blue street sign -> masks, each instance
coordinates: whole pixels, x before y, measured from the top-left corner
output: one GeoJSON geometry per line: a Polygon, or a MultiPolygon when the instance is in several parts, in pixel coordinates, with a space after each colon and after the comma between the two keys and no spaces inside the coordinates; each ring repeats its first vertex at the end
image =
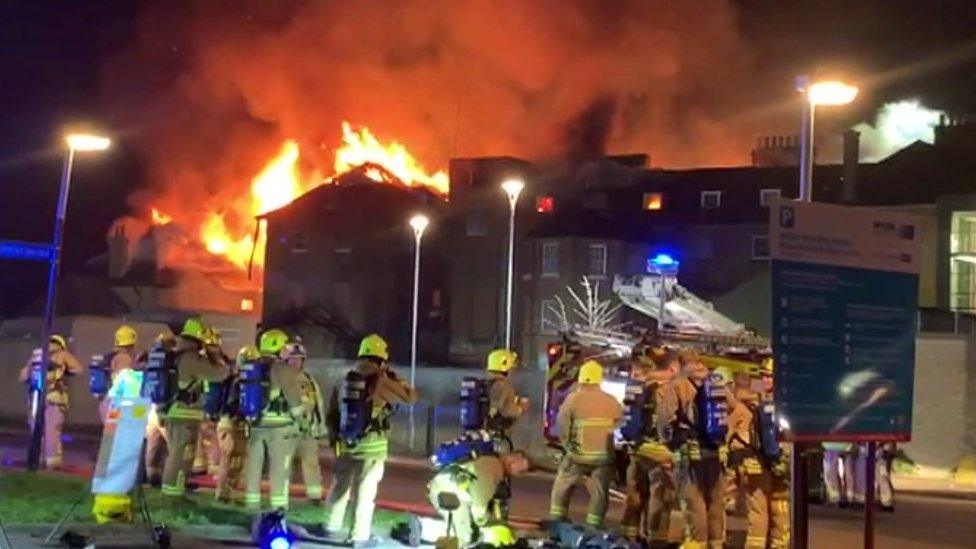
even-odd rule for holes
{"type": "Polygon", "coordinates": [[[773,349],[776,362],[775,377],[776,413],[785,438],[795,441],[909,441],[911,437],[918,299],[918,278],[920,242],[918,218],[882,210],[780,200],[771,207],[770,241],[772,260],[773,349]]]}
{"type": "Polygon", "coordinates": [[[18,241],[0,240],[0,259],[5,259],[35,261],[50,261],[53,256],[53,249],[51,245],[44,243],[35,243],[18,241]]]}

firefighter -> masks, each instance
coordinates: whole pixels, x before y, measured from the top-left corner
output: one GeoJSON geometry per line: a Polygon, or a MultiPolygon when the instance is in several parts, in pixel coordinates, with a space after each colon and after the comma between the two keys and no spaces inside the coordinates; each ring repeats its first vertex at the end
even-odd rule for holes
{"type": "Polygon", "coordinates": [[[613,396],[601,390],[600,385],[603,378],[603,366],[592,358],[581,365],[578,376],[578,388],[568,395],[559,410],[557,418],[557,431],[563,444],[564,453],[551,491],[550,520],[557,522],[565,520],[573,490],[579,480],[586,479],[589,500],[586,522],[591,527],[598,528],[602,527],[608,504],[609,483],[614,473],[613,432],[623,415],[623,408],[613,396]]]}
{"type": "Polygon", "coordinates": [[[719,448],[724,445],[724,432],[719,440],[705,429],[706,419],[699,410],[706,409],[705,400],[708,395],[704,391],[709,372],[695,352],[685,352],[680,356],[681,374],[667,388],[659,410],[657,422],[660,435],[672,451],[678,453],[677,474],[679,495],[685,515],[685,542],[683,546],[691,549],[709,547],[723,547],[725,538],[724,480],[719,448]]]}
{"type": "Polygon", "coordinates": [[[215,362],[202,352],[208,327],[201,319],[191,318],[186,321],[176,343],[173,360],[178,374],[178,382],[172,402],[157,411],[163,419],[163,425],[167,438],[168,452],[162,476],[162,495],[169,497],[184,497],[186,490],[186,480],[191,468],[194,457],[203,414],[204,383],[222,381],[230,375],[227,365],[215,362]]]}
{"type": "MultiPolygon", "coordinates": [[[[145,461],[147,482],[152,486],[161,486],[163,468],[167,452],[167,446],[165,433],[157,406],[152,404],[147,419],[145,461]]],[[[167,350],[174,350],[176,343],[175,337],[169,332],[162,332],[156,336],[156,344],[167,350]]]]}
{"type": "MultiPolygon", "coordinates": [[[[108,366],[110,379],[110,385],[114,385],[118,374],[124,370],[135,370],[138,353],[136,347],[138,339],[137,332],[131,327],[127,325],[122,325],[114,332],[114,343],[108,366]]],[[[103,424],[111,405],[111,397],[107,393],[99,402],[99,413],[103,424]]]]}
{"type": "MultiPolygon", "coordinates": [[[[371,334],[362,339],[358,353],[359,362],[352,371],[366,379],[370,417],[364,433],[355,441],[336,440],[334,444],[336,459],[325,511],[325,527],[327,538],[345,539],[346,516],[350,499],[354,500],[349,540],[357,547],[374,547],[379,541],[370,533],[378,485],[382,479],[389,446],[389,419],[396,405],[416,403],[417,390],[397,377],[388,362],[390,357],[387,342],[377,334],[371,334]]],[[[334,392],[329,415],[336,418],[337,400],[334,392]]],[[[332,426],[338,430],[338,421],[329,420],[332,426]]]]}
{"type": "MultiPolygon", "coordinates": [[[[737,511],[742,494],[742,483],[737,468],[729,463],[727,447],[722,446],[720,456],[723,468],[724,486],[723,503],[727,514],[733,514],[737,511]]],[[[736,374],[727,366],[717,366],[714,371],[724,380],[728,398],[728,409],[732,410],[735,406],[739,397],[748,395],[751,384],[748,372],[745,376],[736,374]],[[745,393],[739,389],[744,387],[745,393]]],[[[758,379],[758,365],[755,365],[755,378],[758,379]]]]}
{"type": "Polygon", "coordinates": [[[488,391],[489,401],[487,424],[488,429],[492,434],[510,442],[508,431],[514,423],[528,409],[529,399],[518,395],[509,378],[509,374],[518,363],[518,357],[516,353],[508,349],[496,349],[487,356],[487,370],[489,377],[489,387],[488,391]]]}
{"type": "Polygon", "coordinates": [[[262,397],[263,408],[258,418],[250,426],[247,450],[247,463],[245,475],[245,503],[249,509],[258,509],[261,504],[261,480],[263,467],[267,461],[270,485],[269,499],[271,508],[287,508],[289,503],[289,488],[292,462],[298,440],[298,431],[295,419],[305,413],[298,370],[288,367],[282,359],[282,354],[288,342],[288,335],[280,329],[271,329],[261,335],[258,348],[263,360],[269,361],[267,391],[262,397]]]}
{"type": "Polygon", "coordinates": [[[429,500],[445,521],[452,520],[461,547],[477,542],[494,546],[497,542],[486,531],[492,531],[500,525],[507,526],[507,517],[504,511],[507,506],[507,484],[510,478],[528,470],[528,460],[520,451],[500,455],[492,454],[484,455],[445,467],[436,472],[427,486],[429,500]],[[443,492],[450,492],[458,496],[461,506],[452,512],[440,508],[439,495],[443,492]],[[482,534],[479,540],[478,531],[482,534]]]}
{"type": "Polygon", "coordinates": [[[321,505],[323,496],[322,477],[320,459],[320,443],[328,436],[324,418],[326,413],[321,389],[311,373],[305,369],[307,353],[303,345],[299,343],[291,343],[286,348],[283,357],[290,368],[299,372],[299,380],[303,401],[306,405],[306,413],[298,418],[299,434],[296,457],[301,461],[302,473],[307,498],[315,505],[321,505]]]}
{"type": "MultiPolygon", "coordinates": [[[[216,475],[219,461],[219,445],[216,439],[216,421],[205,415],[200,426],[192,469],[194,474],[207,474],[216,475]]],[[[209,325],[204,341],[203,353],[213,363],[222,365],[231,371],[231,362],[224,353],[221,347],[222,341],[219,331],[209,325]]],[[[204,386],[204,394],[209,390],[209,381],[204,386]]]]}
{"type": "Polygon", "coordinates": [[[217,443],[219,447],[219,455],[216,479],[215,497],[218,501],[231,502],[241,495],[243,480],[242,476],[247,456],[247,423],[237,412],[237,405],[239,398],[238,376],[242,364],[258,360],[261,356],[259,350],[252,346],[244,346],[238,352],[231,376],[233,381],[227,403],[219,417],[216,429],[217,443]]]}
{"type": "Polygon", "coordinates": [[[624,536],[632,541],[647,540],[651,546],[667,545],[670,526],[670,516],[675,500],[672,453],[661,440],[655,424],[655,414],[663,399],[665,388],[678,372],[678,356],[661,348],[651,348],[638,356],[643,358],[634,362],[631,378],[644,382],[646,394],[646,425],[639,439],[630,449],[630,458],[626,473],[626,499],[622,523],[624,536]],[[642,531],[641,526],[642,517],[647,519],[642,531]]]}
{"type": "Polygon", "coordinates": [[[851,453],[851,443],[841,442],[823,442],[823,472],[827,503],[841,507],[847,507],[850,502],[848,498],[848,486],[853,485],[854,461],[848,458],[851,453]],[[844,470],[841,474],[841,466],[842,462],[844,470]]]}
{"type": "Polygon", "coordinates": [[[772,359],[767,358],[761,365],[762,393],[740,390],[729,416],[729,435],[730,463],[738,469],[747,500],[747,518],[748,526],[745,548],[770,549],[789,547],[789,457],[786,446],[776,441],[776,429],[772,413],[772,359]],[[764,412],[767,420],[763,421],[764,412]]]}
{"type": "MultiPolygon", "coordinates": [[[[46,377],[45,386],[46,394],[42,397],[38,394],[38,405],[44,406],[44,430],[42,447],[45,467],[58,471],[62,466],[62,451],[61,435],[66,413],[69,407],[69,396],[67,378],[81,373],[83,369],[77,358],[69,352],[67,342],[63,336],[57,334],[50,336],[48,343],[48,352],[49,362],[46,368],[40,363],[41,349],[35,349],[30,360],[20,371],[19,379],[21,383],[29,383],[32,389],[40,384],[31,379],[36,378],[43,371],[46,377]],[[37,373],[32,375],[34,369],[37,373]]],[[[31,422],[35,416],[31,415],[31,422]]]]}

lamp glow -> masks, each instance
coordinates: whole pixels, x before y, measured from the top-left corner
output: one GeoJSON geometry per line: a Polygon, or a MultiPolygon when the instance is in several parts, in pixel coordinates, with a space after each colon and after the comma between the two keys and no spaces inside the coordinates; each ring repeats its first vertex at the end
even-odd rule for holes
{"type": "Polygon", "coordinates": [[[111,141],[109,138],[90,134],[70,134],[64,137],[69,148],[75,151],[85,152],[92,151],[103,151],[110,147],[111,141]]]}
{"type": "Polygon", "coordinates": [[[409,221],[410,226],[411,226],[416,234],[423,234],[423,233],[429,224],[429,219],[426,215],[419,214],[412,217],[409,221]]]}
{"type": "Polygon", "coordinates": [[[852,102],[856,97],[859,91],[857,87],[838,81],[824,81],[811,84],[804,90],[809,102],[814,105],[843,105],[852,102]]]}
{"type": "Polygon", "coordinates": [[[524,182],[518,179],[508,179],[501,184],[502,188],[508,196],[510,201],[514,203],[517,199],[524,187],[524,182]]]}

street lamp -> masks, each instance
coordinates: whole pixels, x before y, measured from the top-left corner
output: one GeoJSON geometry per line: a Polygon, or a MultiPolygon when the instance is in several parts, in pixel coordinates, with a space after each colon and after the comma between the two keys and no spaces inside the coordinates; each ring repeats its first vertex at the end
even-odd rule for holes
{"type": "Polygon", "coordinates": [[[508,179],[502,183],[501,187],[505,192],[508,198],[510,207],[508,252],[507,275],[506,310],[505,349],[511,349],[512,313],[513,279],[514,255],[514,234],[516,205],[519,195],[524,187],[524,182],[519,179],[508,179]]]}
{"type": "Polygon", "coordinates": [[[814,128],[814,122],[816,106],[833,106],[846,104],[852,102],[858,94],[858,88],[836,80],[811,83],[808,76],[799,76],[796,83],[797,90],[804,94],[803,118],[801,132],[800,157],[799,200],[812,201],[812,183],[814,128]]]}
{"type": "MultiPolygon", "coordinates": [[[[66,148],[63,164],[49,265],[47,292],[43,323],[41,343],[41,367],[46,369],[49,359],[49,340],[51,336],[57,288],[56,283],[60,268],[60,260],[71,175],[75,152],[94,152],[107,150],[111,143],[110,138],[89,134],[72,133],[65,136],[66,148]]],[[[38,391],[38,404],[33,411],[34,415],[27,462],[29,470],[37,470],[40,462],[44,415],[44,403],[47,387],[46,375],[41,375],[38,391]]]]}
{"type": "Polygon", "coordinates": [[[417,353],[418,315],[419,293],[420,263],[420,255],[421,241],[423,234],[429,223],[429,218],[421,213],[412,217],[408,222],[413,230],[415,238],[414,272],[413,291],[411,347],[411,371],[410,380],[411,386],[415,386],[415,381],[417,353]]]}

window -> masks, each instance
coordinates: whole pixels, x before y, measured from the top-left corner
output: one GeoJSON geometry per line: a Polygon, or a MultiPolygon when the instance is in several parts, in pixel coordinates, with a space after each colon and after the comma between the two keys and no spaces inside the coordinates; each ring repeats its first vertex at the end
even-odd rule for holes
{"type": "Polygon", "coordinates": [[[602,276],[606,275],[607,269],[607,246],[604,244],[590,244],[588,250],[588,267],[587,272],[589,276],[602,276]]]}
{"type": "Polygon", "coordinates": [[[756,235],[752,237],[752,250],[751,255],[753,260],[766,260],[770,258],[770,249],[768,237],[767,235],[756,235]]]}
{"type": "Polygon", "coordinates": [[[553,334],[558,332],[563,328],[559,310],[559,305],[557,301],[553,299],[545,299],[541,300],[540,323],[540,331],[545,334],[553,334]]]}
{"type": "Polygon", "coordinates": [[[554,208],[554,198],[551,196],[540,196],[536,198],[536,211],[539,213],[551,213],[554,208]]]}
{"type": "Polygon", "coordinates": [[[949,248],[950,308],[955,311],[972,312],[976,309],[976,211],[957,211],[952,213],[952,219],[949,248]]]}
{"type": "Polygon", "coordinates": [[[774,188],[770,188],[768,189],[761,189],[759,192],[759,202],[762,207],[769,207],[772,200],[780,198],[781,194],[781,190],[774,188]]]}
{"type": "Polygon", "coordinates": [[[559,247],[558,243],[552,242],[547,243],[543,243],[541,271],[542,276],[558,276],[559,270],[559,247]]]}
{"type": "Polygon", "coordinates": [[[480,236],[487,236],[487,223],[485,213],[481,211],[470,212],[467,218],[467,223],[466,234],[473,237],[480,236]]]}
{"type": "Polygon", "coordinates": [[[244,312],[250,312],[254,310],[254,303],[253,299],[247,298],[242,298],[240,304],[240,310],[244,312]]]}
{"type": "Polygon", "coordinates": [[[700,200],[701,209],[718,209],[721,205],[721,201],[722,191],[712,190],[714,191],[701,191],[700,200]]]}
{"type": "Polygon", "coordinates": [[[645,211],[655,211],[663,209],[663,193],[657,192],[651,192],[649,193],[644,193],[643,196],[642,206],[645,211]]]}

